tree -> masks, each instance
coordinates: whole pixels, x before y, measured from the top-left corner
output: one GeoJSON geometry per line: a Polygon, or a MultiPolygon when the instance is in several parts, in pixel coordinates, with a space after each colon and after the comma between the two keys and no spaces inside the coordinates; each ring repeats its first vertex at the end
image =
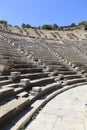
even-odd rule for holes
{"type": "Polygon", "coordinates": [[[80,26],[81,25],[85,25],[83,26],[87,25],[87,21],[83,21],[78,24],[80,26]]]}
{"type": "Polygon", "coordinates": [[[32,28],[32,26],[28,24],[23,23],[21,26],[23,28],[32,28]]]}
{"type": "Polygon", "coordinates": [[[59,30],[63,31],[64,27],[65,26],[61,26],[60,25],[59,30]]]}
{"type": "Polygon", "coordinates": [[[0,20],[0,23],[6,25],[7,25],[8,22],[4,20],[0,20]]]}
{"type": "Polygon", "coordinates": [[[85,30],[87,30],[87,25],[85,25],[85,30]]]}
{"type": "Polygon", "coordinates": [[[47,24],[46,24],[42,26],[42,29],[53,30],[54,30],[58,29],[58,25],[56,24],[51,25],[47,24]]]}
{"type": "Polygon", "coordinates": [[[24,24],[26,23],[22,23],[21,27],[24,28],[25,28],[26,25],[24,24]]]}
{"type": "Polygon", "coordinates": [[[27,29],[28,28],[32,28],[32,26],[28,24],[26,24],[27,29]]]}
{"type": "Polygon", "coordinates": [[[84,26],[84,29],[87,30],[87,21],[83,21],[78,24],[80,27],[81,25],[84,26]]]}
{"type": "Polygon", "coordinates": [[[73,23],[69,26],[74,27],[78,26],[74,23],[73,23]]]}
{"type": "Polygon", "coordinates": [[[54,29],[58,29],[60,27],[56,24],[57,23],[53,24],[54,29]]]}
{"type": "Polygon", "coordinates": [[[53,30],[52,25],[51,25],[46,24],[42,26],[42,29],[53,30]]]}

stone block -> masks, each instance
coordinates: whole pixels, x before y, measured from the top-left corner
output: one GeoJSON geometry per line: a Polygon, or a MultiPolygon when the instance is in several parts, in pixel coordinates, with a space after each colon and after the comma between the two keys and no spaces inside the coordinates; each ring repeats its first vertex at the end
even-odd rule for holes
{"type": "Polygon", "coordinates": [[[78,71],[79,71],[79,67],[76,67],[75,70],[78,71]]]}
{"type": "Polygon", "coordinates": [[[0,73],[3,75],[8,75],[10,71],[9,70],[9,66],[8,65],[4,65],[0,64],[0,73]]]}
{"type": "Polygon", "coordinates": [[[3,58],[1,59],[1,63],[7,65],[9,63],[9,59],[3,58]]]}
{"type": "Polygon", "coordinates": [[[20,81],[20,77],[21,73],[19,72],[11,72],[11,76],[12,80],[16,82],[20,81]]]}
{"type": "Polygon", "coordinates": [[[30,93],[32,96],[36,96],[40,94],[39,90],[38,92],[36,91],[30,91],[30,93]]]}
{"type": "Polygon", "coordinates": [[[33,86],[32,91],[37,92],[43,91],[42,90],[42,88],[38,86],[35,87],[34,88],[33,86]]]}
{"type": "Polygon", "coordinates": [[[4,88],[0,88],[0,100],[1,100],[10,96],[14,94],[14,88],[8,87],[4,88]]]}
{"type": "Polygon", "coordinates": [[[51,74],[48,75],[50,76],[57,76],[58,74],[58,70],[54,70],[51,74]]]}
{"type": "Polygon", "coordinates": [[[21,82],[22,87],[26,88],[27,87],[30,85],[30,79],[21,79],[20,84],[21,82]]]}
{"type": "Polygon", "coordinates": [[[24,92],[26,91],[22,92],[16,95],[17,98],[22,97],[28,97],[28,92],[24,92]]]}
{"type": "Polygon", "coordinates": [[[46,69],[45,68],[45,72],[46,72],[50,71],[50,67],[48,65],[46,69]]]}
{"type": "Polygon", "coordinates": [[[55,79],[55,81],[65,80],[64,79],[64,78],[63,74],[59,74],[55,79]]]}
{"type": "Polygon", "coordinates": [[[4,105],[0,108],[0,126],[5,124],[3,123],[5,122],[12,118],[13,117],[15,117],[13,116],[18,114],[16,113],[18,113],[26,107],[29,103],[29,98],[21,98],[17,99],[13,99],[12,101],[10,101],[4,105]]]}

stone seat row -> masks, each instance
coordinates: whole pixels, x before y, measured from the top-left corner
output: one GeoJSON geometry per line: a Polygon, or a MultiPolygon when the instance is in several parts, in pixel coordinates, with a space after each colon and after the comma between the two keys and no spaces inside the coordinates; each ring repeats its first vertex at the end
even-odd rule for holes
{"type": "MultiPolygon", "coordinates": [[[[34,91],[32,91],[36,88],[33,88],[31,93],[30,94],[31,96],[28,95],[28,93],[24,92],[17,95],[18,98],[16,99],[14,99],[4,105],[0,107],[0,114],[1,112],[0,117],[0,123],[1,129],[4,121],[6,122],[9,118],[9,125],[10,123],[10,118],[11,120],[14,116],[15,118],[15,115],[21,112],[24,108],[29,107],[31,106],[29,105],[34,103],[33,102],[43,95],[44,95],[49,92],[56,89],[60,89],[62,87],[61,83],[57,82],[58,83],[54,83],[44,86],[45,87],[41,87],[41,90],[36,92],[36,90],[34,91]]],[[[16,127],[16,125],[12,124],[14,125],[10,124],[13,125],[10,127],[12,128],[10,129],[15,128],[15,130],[17,130],[16,127]]],[[[72,83],[73,82],[74,82],[74,80],[72,81],[71,79],[71,85],[72,83]]],[[[77,83],[78,83],[78,79],[77,82],[76,82],[76,80],[75,80],[75,83],[77,83]]],[[[70,83],[69,81],[67,84],[70,83]]],[[[16,123],[19,122],[18,120],[16,123]]],[[[85,79],[84,81],[86,82],[85,79]]],[[[24,119],[23,116],[22,118],[24,119]]],[[[63,85],[65,85],[64,83],[63,85]]]]}

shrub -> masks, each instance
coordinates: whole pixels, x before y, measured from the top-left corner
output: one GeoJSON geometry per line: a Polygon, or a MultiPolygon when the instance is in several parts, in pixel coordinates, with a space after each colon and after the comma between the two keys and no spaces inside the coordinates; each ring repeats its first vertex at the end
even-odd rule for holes
{"type": "Polygon", "coordinates": [[[74,23],[73,23],[69,26],[74,27],[78,26],[74,23]]]}
{"type": "Polygon", "coordinates": [[[83,26],[87,25],[87,21],[83,21],[78,24],[79,25],[85,25],[83,26]]]}
{"type": "Polygon", "coordinates": [[[6,25],[7,25],[8,22],[4,20],[0,20],[0,23],[6,25]]]}
{"type": "Polygon", "coordinates": [[[46,24],[42,26],[42,29],[53,30],[52,25],[51,25],[46,24]]]}
{"type": "Polygon", "coordinates": [[[87,25],[85,25],[85,30],[87,30],[87,25]]]}
{"type": "Polygon", "coordinates": [[[56,24],[53,24],[53,29],[55,30],[59,28],[60,27],[56,24]]]}
{"type": "Polygon", "coordinates": [[[32,26],[28,24],[23,23],[21,26],[23,28],[32,28],[32,26]]]}
{"type": "Polygon", "coordinates": [[[57,24],[49,25],[50,24],[46,24],[42,26],[42,29],[51,30],[55,30],[59,28],[57,24]]]}

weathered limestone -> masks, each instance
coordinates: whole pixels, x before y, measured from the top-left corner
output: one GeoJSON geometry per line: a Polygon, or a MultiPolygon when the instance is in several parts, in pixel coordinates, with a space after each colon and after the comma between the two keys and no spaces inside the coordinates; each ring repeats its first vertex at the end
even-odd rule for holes
{"type": "Polygon", "coordinates": [[[16,81],[14,82],[20,81],[20,77],[21,73],[19,72],[11,72],[11,77],[12,81],[16,81]]]}
{"type": "Polygon", "coordinates": [[[19,87],[14,89],[14,93],[17,94],[23,91],[25,89],[23,87],[19,87]]]}
{"type": "Polygon", "coordinates": [[[0,88],[0,100],[1,100],[13,95],[14,93],[14,88],[8,87],[4,88],[0,88]]]}
{"type": "Polygon", "coordinates": [[[10,80],[3,80],[1,81],[0,82],[0,86],[5,85],[12,83],[12,81],[10,80]]]}
{"type": "Polygon", "coordinates": [[[0,64],[0,75],[8,75],[10,73],[9,68],[9,66],[8,65],[4,65],[0,64]]]}
{"type": "Polygon", "coordinates": [[[17,68],[15,69],[20,68],[32,68],[33,66],[33,64],[32,63],[28,63],[26,64],[15,64],[14,63],[13,68],[17,68]]]}
{"type": "Polygon", "coordinates": [[[8,58],[4,58],[4,56],[1,60],[1,63],[5,65],[9,64],[9,56],[8,58]]]}
{"type": "Polygon", "coordinates": [[[20,82],[22,87],[25,88],[29,87],[30,83],[30,79],[21,79],[20,82]]]}
{"type": "Polygon", "coordinates": [[[40,91],[30,91],[30,93],[32,96],[36,96],[40,94],[40,91]]]}
{"type": "Polygon", "coordinates": [[[17,70],[19,72],[23,74],[28,73],[37,73],[42,72],[42,68],[17,68],[19,69],[12,68],[11,71],[14,72],[17,70]]]}
{"type": "Polygon", "coordinates": [[[62,86],[63,85],[59,82],[55,83],[49,84],[42,88],[42,90],[44,93],[44,94],[50,91],[61,88],[62,86]]]}
{"type": "Polygon", "coordinates": [[[64,81],[63,85],[71,85],[76,83],[80,83],[85,81],[86,83],[86,78],[76,78],[78,79],[73,79],[64,81]]]}
{"type": "MultiPolygon", "coordinates": [[[[69,90],[62,93],[58,95],[48,102],[38,114],[35,119],[30,123],[29,123],[25,129],[26,130],[39,130],[39,128],[44,130],[48,129],[49,130],[86,130],[87,128],[87,117],[86,119],[87,111],[87,85],[83,85],[69,90]],[[45,124],[44,122],[46,122],[46,126],[45,124]]],[[[17,125],[21,124],[22,127],[23,122],[18,122],[17,125]]],[[[28,114],[27,117],[29,117],[28,114]]],[[[15,126],[14,128],[16,128],[15,126]]],[[[14,130],[13,128],[12,130],[14,130]]]]}
{"type": "Polygon", "coordinates": [[[54,82],[54,77],[46,77],[48,78],[43,78],[36,80],[30,81],[30,85],[31,87],[35,86],[39,86],[48,84],[54,82]]]}
{"type": "MultiPolygon", "coordinates": [[[[25,116],[24,114],[23,117],[21,119],[17,120],[17,121],[13,127],[8,128],[10,129],[11,128],[11,130],[18,130],[25,126],[25,125],[32,117],[33,116],[34,116],[36,112],[38,112],[39,109],[53,97],[53,96],[57,93],[53,92],[52,93],[48,95],[43,98],[38,99],[39,100],[35,100],[35,101],[32,105],[31,103],[31,107],[32,109],[26,113],[25,112],[25,116]]],[[[61,86],[61,84],[59,83],[54,83],[49,85],[48,85],[44,87],[43,88],[43,92],[39,93],[35,92],[32,92],[32,95],[28,96],[31,97],[28,99],[32,99],[30,100],[35,99],[36,99],[35,97],[37,96],[38,98],[38,95],[42,97],[43,96],[45,96],[43,95],[50,91],[54,89],[60,88],[61,86]]],[[[14,120],[13,123],[14,125],[14,120]]]]}
{"type": "Polygon", "coordinates": [[[74,71],[69,71],[71,70],[67,71],[59,71],[59,74],[70,75],[68,74],[72,75],[77,73],[74,71]]]}
{"type": "Polygon", "coordinates": [[[45,70],[45,72],[46,72],[50,71],[50,67],[48,65],[45,70]]]}
{"type": "Polygon", "coordinates": [[[78,71],[79,71],[79,67],[76,67],[75,70],[78,71]]]}
{"type": "MultiPolygon", "coordinates": [[[[9,75],[7,77],[8,79],[3,80],[3,77],[0,78],[0,89],[3,89],[3,93],[0,93],[2,98],[4,98],[4,106],[2,103],[3,110],[5,114],[2,115],[0,112],[0,123],[6,122],[11,117],[14,115],[18,118],[18,114],[16,113],[20,112],[19,116],[23,114],[21,112],[21,108],[25,106],[25,103],[22,104],[24,106],[21,106],[20,102],[22,103],[23,97],[25,97],[29,99],[29,105],[36,100],[38,101],[40,96],[40,101],[45,99],[49,95],[49,93],[62,89],[62,85],[66,85],[63,87],[65,88],[70,85],[73,85],[81,83],[86,83],[86,77],[82,78],[84,76],[77,76],[78,70],[74,70],[78,66],[76,62],[76,66],[75,66],[71,65],[74,64],[74,60],[75,56],[80,53],[70,53],[74,51],[69,51],[70,48],[65,43],[56,41],[51,41],[52,37],[49,36],[49,40],[45,42],[45,39],[40,39],[40,37],[36,39],[32,38],[30,42],[30,37],[23,37],[11,35],[11,36],[7,34],[5,35],[4,33],[5,37],[9,36],[11,38],[5,38],[6,43],[2,43],[2,41],[0,41],[0,54],[1,54],[0,58],[2,58],[3,56],[2,62],[3,64],[8,65],[9,65],[8,70],[8,75],[11,71],[11,76],[9,75]],[[9,42],[9,39],[11,39],[14,41],[9,42]],[[6,88],[12,88],[13,90],[8,89],[6,88]],[[19,51],[18,50],[18,46],[20,46],[19,51]],[[70,57],[66,55],[68,55],[73,55],[70,57]],[[41,98],[43,95],[45,98],[41,98]],[[15,44],[13,46],[12,42],[13,43],[15,44]],[[21,98],[21,101],[18,100],[21,98]],[[14,99],[16,100],[14,102],[13,98],[14,99]],[[33,52],[32,54],[31,56],[31,52],[33,52]],[[10,80],[10,76],[12,80],[10,80]],[[6,87],[5,90],[3,88],[6,87]],[[3,44],[3,49],[2,47],[3,44]],[[70,69],[71,68],[72,68],[74,69],[70,69]],[[18,83],[13,83],[16,82],[18,83]],[[17,100],[15,99],[18,98],[17,100]],[[73,57],[74,54],[74,58],[73,57]]],[[[79,67],[79,68],[82,67],[81,72],[82,75],[84,72],[83,70],[87,71],[87,67],[84,69],[83,65],[79,65],[79,67]]],[[[79,64],[78,60],[79,61],[80,61],[79,56],[75,59],[79,64]]],[[[86,58],[84,60],[86,65],[87,65],[86,58]]],[[[2,73],[4,69],[1,67],[1,71],[2,73]]],[[[25,111],[23,111],[25,114],[26,109],[25,107],[25,111]]],[[[30,111],[30,112],[32,116],[31,109],[30,111]]],[[[2,74],[4,74],[7,72],[5,71],[6,72],[2,74]]],[[[16,125],[15,123],[12,124],[16,125]]],[[[11,119],[14,120],[14,119],[15,118],[11,119]]],[[[73,49],[72,47],[71,50],[73,49]]],[[[0,109],[1,111],[1,106],[0,109]]],[[[34,110],[33,113],[34,115],[34,110]]]]}
{"type": "Polygon", "coordinates": [[[51,74],[48,75],[50,76],[57,76],[58,74],[58,70],[54,70],[51,74]]]}
{"type": "Polygon", "coordinates": [[[33,79],[38,79],[48,77],[49,72],[42,72],[40,73],[35,73],[23,74],[22,73],[21,78],[27,78],[32,80],[33,79]]]}
{"type": "MultiPolygon", "coordinates": [[[[79,75],[73,74],[75,75],[66,75],[64,76],[64,80],[72,79],[81,78],[82,76],[82,74],[77,74],[79,75]]],[[[84,74],[84,76],[85,76],[85,75],[84,74]]]]}
{"type": "Polygon", "coordinates": [[[7,80],[8,78],[8,76],[0,76],[0,80],[7,80]]]}
{"type": "Polygon", "coordinates": [[[34,88],[33,86],[32,91],[37,92],[43,91],[42,90],[42,88],[38,86],[35,87],[34,88]]]}
{"type": "Polygon", "coordinates": [[[55,79],[55,81],[65,80],[64,79],[64,78],[63,74],[59,74],[55,79]]]}
{"type": "Polygon", "coordinates": [[[22,92],[16,95],[17,98],[22,97],[28,97],[29,93],[28,95],[28,92],[24,92],[26,91],[22,92]]]}
{"type": "Polygon", "coordinates": [[[19,100],[15,99],[0,107],[0,125],[4,124],[4,121],[6,121],[11,118],[21,110],[27,105],[28,105],[29,101],[29,98],[21,98],[17,99],[19,100]]]}

